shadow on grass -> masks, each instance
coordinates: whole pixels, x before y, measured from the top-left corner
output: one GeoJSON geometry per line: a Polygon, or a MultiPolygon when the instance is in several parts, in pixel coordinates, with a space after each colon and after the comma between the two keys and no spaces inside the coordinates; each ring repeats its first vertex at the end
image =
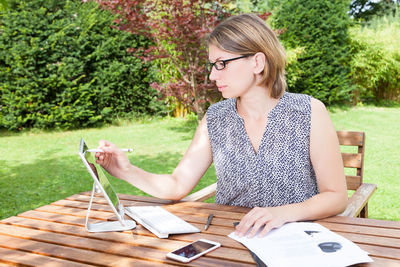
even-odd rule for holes
{"type": "Polygon", "coordinates": [[[2,161],[0,184],[0,218],[3,218],[18,214],[24,211],[45,205],[73,194],[89,190],[91,184],[89,180],[84,178],[85,170],[79,166],[78,156],[71,156],[69,157],[40,159],[28,164],[13,165],[5,166],[2,161]]]}
{"type": "Polygon", "coordinates": [[[335,113],[341,111],[349,111],[354,108],[357,107],[364,107],[369,108],[367,107],[387,108],[396,108],[394,109],[400,108],[400,102],[393,101],[389,100],[380,100],[382,101],[377,101],[373,102],[373,101],[362,103],[356,104],[358,105],[346,104],[338,104],[327,106],[327,108],[331,113],[335,113]]]}
{"type": "Polygon", "coordinates": [[[21,132],[15,132],[4,129],[0,129],[0,138],[3,137],[9,137],[18,136],[22,134],[21,132]]]}
{"type": "Polygon", "coordinates": [[[389,100],[379,100],[375,101],[372,101],[366,105],[381,107],[394,108],[398,108],[400,107],[400,103],[399,101],[389,100]]]}
{"type": "MultiPolygon", "coordinates": [[[[55,157],[42,158],[33,162],[28,164],[10,165],[4,160],[0,160],[0,219],[2,219],[19,214],[19,213],[39,207],[81,192],[92,190],[92,179],[77,154],[72,156],[53,158],[55,157]]],[[[171,173],[181,159],[182,155],[178,153],[164,153],[151,156],[131,156],[130,161],[137,166],[147,171],[157,173],[171,173]]],[[[118,193],[137,195],[146,195],[145,193],[125,182],[106,174],[110,179],[113,186],[118,193]]],[[[215,170],[211,168],[196,187],[195,191],[215,182],[215,170]]]]}
{"type": "MultiPolygon", "coordinates": [[[[183,122],[178,125],[180,126],[174,126],[168,127],[169,130],[174,131],[180,133],[184,133],[188,134],[188,136],[193,136],[196,130],[199,123],[197,120],[198,119],[191,118],[190,119],[186,119],[182,121],[183,122]]],[[[192,137],[190,137],[191,140],[192,137]]]]}
{"type": "Polygon", "coordinates": [[[43,134],[61,133],[67,131],[79,131],[83,129],[99,129],[102,127],[100,126],[96,127],[94,126],[92,127],[71,128],[64,128],[66,129],[60,128],[32,128],[34,127],[28,128],[22,128],[18,130],[10,130],[2,128],[0,128],[0,137],[19,136],[25,134],[38,134],[45,133],[43,134]]]}

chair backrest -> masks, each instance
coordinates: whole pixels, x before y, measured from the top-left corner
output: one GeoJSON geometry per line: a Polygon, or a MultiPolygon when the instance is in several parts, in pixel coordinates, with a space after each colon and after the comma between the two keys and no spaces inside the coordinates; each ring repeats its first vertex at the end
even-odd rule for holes
{"type": "Polygon", "coordinates": [[[357,147],[357,152],[352,153],[344,152],[341,153],[342,155],[343,164],[345,168],[349,168],[356,169],[356,175],[346,175],[347,187],[350,190],[357,190],[363,182],[364,153],[365,149],[365,132],[341,131],[337,131],[337,135],[339,140],[339,144],[342,146],[353,146],[357,147]]]}

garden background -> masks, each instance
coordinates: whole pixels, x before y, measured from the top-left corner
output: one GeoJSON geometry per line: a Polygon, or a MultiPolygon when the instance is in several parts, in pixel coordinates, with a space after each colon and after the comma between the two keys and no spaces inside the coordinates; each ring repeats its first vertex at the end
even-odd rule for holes
{"type": "MultiPolygon", "coordinates": [[[[208,55],[201,40],[220,21],[230,15],[245,12],[256,12],[275,30],[286,49],[288,58],[287,75],[289,91],[309,94],[323,101],[327,106],[337,130],[357,130],[366,132],[365,181],[377,184],[378,188],[369,203],[369,218],[400,220],[400,186],[397,181],[400,170],[400,104],[400,18],[399,1],[334,1],[314,0],[307,1],[289,0],[257,1],[253,0],[219,1],[174,0],[170,1],[104,1],[52,0],[0,0],[0,219],[91,189],[92,183],[77,154],[80,137],[84,137],[90,147],[96,147],[99,139],[109,139],[121,147],[135,147],[135,152],[129,156],[132,162],[145,170],[158,173],[172,172],[192,139],[198,121],[209,105],[221,99],[214,86],[208,79],[204,67],[208,55]]],[[[145,194],[139,190],[121,181],[109,177],[119,193],[145,194]]],[[[215,182],[215,171],[211,167],[195,190],[215,182]]]]}

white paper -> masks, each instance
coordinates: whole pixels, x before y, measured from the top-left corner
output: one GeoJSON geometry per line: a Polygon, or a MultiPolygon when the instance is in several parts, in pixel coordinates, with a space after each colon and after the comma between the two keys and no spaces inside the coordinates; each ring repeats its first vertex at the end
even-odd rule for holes
{"type": "Polygon", "coordinates": [[[234,232],[228,235],[228,236],[244,245],[253,252],[269,267],[290,267],[294,266],[315,267],[324,266],[328,267],[345,266],[360,263],[373,261],[368,255],[368,253],[360,249],[357,245],[345,238],[316,223],[297,222],[293,223],[287,223],[278,229],[274,229],[261,239],[257,236],[250,238],[237,236],[234,232]]]}

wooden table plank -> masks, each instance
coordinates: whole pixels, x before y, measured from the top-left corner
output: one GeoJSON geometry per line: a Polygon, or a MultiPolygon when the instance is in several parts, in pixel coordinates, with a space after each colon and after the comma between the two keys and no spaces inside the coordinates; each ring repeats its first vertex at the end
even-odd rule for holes
{"type": "Polygon", "coordinates": [[[383,228],[400,229],[400,221],[390,221],[380,220],[365,218],[357,218],[341,216],[333,216],[335,217],[331,217],[319,220],[321,222],[329,222],[343,224],[343,223],[351,225],[359,225],[377,227],[383,228]]]}
{"type": "Polygon", "coordinates": [[[136,259],[125,257],[118,255],[107,254],[83,249],[73,248],[55,244],[20,238],[10,236],[0,235],[0,241],[3,245],[1,246],[9,248],[15,249],[42,255],[52,257],[74,261],[78,263],[102,265],[115,266],[122,266],[126,264],[131,265],[135,262],[149,266],[161,265],[161,262],[150,262],[146,260],[142,261],[136,259]]]}
{"type": "MultiPolygon", "coordinates": [[[[49,221],[62,223],[64,224],[75,225],[84,227],[85,223],[85,218],[81,216],[82,217],[78,217],[71,215],[56,214],[52,213],[42,212],[35,210],[31,210],[22,213],[18,215],[18,217],[23,218],[29,218],[36,219],[44,221],[49,221]]],[[[103,220],[99,220],[91,219],[91,222],[96,223],[105,221],[103,220]]]]}
{"type": "Polygon", "coordinates": [[[400,249],[400,239],[396,238],[386,237],[379,236],[379,237],[368,235],[361,235],[357,233],[349,233],[335,232],[342,236],[348,239],[353,241],[354,243],[361,244],[366,244],[382,246],[387,247],[400,249]]]}
{"type": "Polygon", "coordinates": [[[374,245],[360,244],[357,245],[362,249],[366,251],[371,255],[377,257],[379,257],[391,259],[400,260],[400,249],[390,248],[386,247],[382,247],[374,245]]]}
{"type": "Polygon", "coordinates": [[[400,267],[400,261],[396,261],[391,259],[387,259],[378,257],[371,256],[371,258],[375,261],[372,263],[367,263],[355,265],[358,267],[368,267],[373,265],[375,267],[400,267]]]}
{"type": "Polygon", "coordinates": [[[396,238],[400,238],[400,229],[395,229],[378,227],[366,226],[362,225],[344,224],[333,223],[322,221],[323,222],[319,221],[317,222],[324,226],[333,231],[342,232],[356,233],[361,234],[375,236],[379,236],[396,238]]]}
{"type": "Polygon", "coordinates": [[[56,258],[43,255],[26,252],[14,249],[11,249],[0,247],[0,261],[5,264],[0,266],[7,266],[13,265],[17,266],[21,265],[30,266],[52,266],[50,267],[57,266],[74,267],[93,266],[88,264],[79,263],[67,260],[61,259],[56,258]]]}

